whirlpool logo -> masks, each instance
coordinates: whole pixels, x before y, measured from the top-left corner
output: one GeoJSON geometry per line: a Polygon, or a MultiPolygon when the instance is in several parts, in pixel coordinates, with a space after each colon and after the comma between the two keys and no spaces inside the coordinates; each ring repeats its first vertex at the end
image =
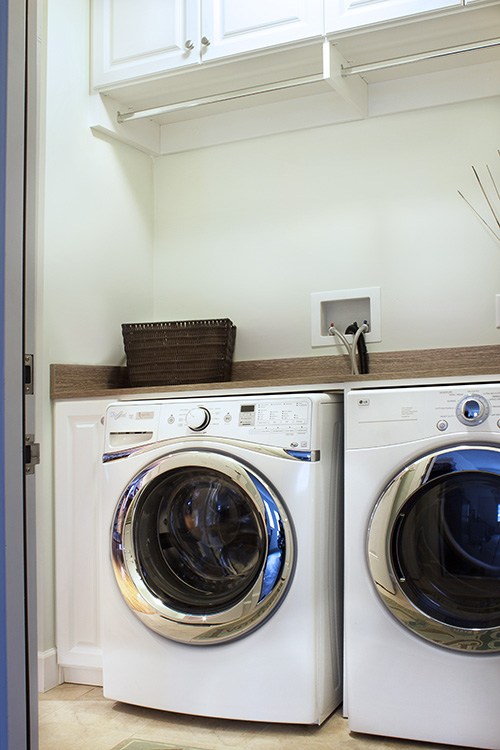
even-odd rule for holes
{"type": "Polygon", "coordinates": [[[127,412],[123,410],[119,410],[121,411],[110,411],[109,414],[109,418],[114,421],[127,417],[127,412]]]}

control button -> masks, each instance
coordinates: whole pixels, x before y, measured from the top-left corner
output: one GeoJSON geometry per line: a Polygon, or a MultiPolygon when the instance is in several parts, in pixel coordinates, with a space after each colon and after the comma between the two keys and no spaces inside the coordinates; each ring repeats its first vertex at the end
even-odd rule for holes
{"type": "Polygon", "coordinates": [[[209,425],[211,417],[210,412],[206,408],[202,407],[197,407],[192,409],[187,413],[186,418],[186,423],[189,428],[194,431],[198,431],[203,429],[209,425]]]}
{"type": "Polygon", "coordinates": [[[232,421],[232,417],[230,413],[227,413],[224,417],[224,422],[226,423],[230,423],[232,421]]]}
{"type": "Polygon", "coordinates": [[[175,422],[175,417],[172,415],[170,415],[167,420],[168,424],[174,424],[175,422]]]}
{"type": "Polygon", "coordinates": [[[484,397],[474,394],[463,398],[459,403],[456,411],[457,417],[463,424],[475,426],[484,422],[487,418],[489,414],[489,405],[484,397]]]}
{"type": "Polygon", "coordinates": [[[439,431],[445,431],[448,427],[449,426],[447,421],[443,419],[437,422],[436,426],[439,431]]]}

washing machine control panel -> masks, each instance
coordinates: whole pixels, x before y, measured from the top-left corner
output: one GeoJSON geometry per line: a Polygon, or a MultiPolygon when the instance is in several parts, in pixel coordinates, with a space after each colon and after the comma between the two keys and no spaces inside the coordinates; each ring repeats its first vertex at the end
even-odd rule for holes
{"type": "Polygon", "coordinates": [[[253,442],[261,442],[266,444],[303,450],[309,449],[311,433],[311,402],[307,397],[299,398],[279,398],[234,400],[229,398],[223,400],[205,401],[198,404],[178,402],[161,405],[159,439],[167,439],[175,435],[197,434],[253,442]]]}
{"type": "Polygon", "coordinates": [[[320,428],[319,423],[313,419],[313,402],[317,395],[259,396],[252,397],[203,398],[198,401],[192,398],[141,403],[123,402],[109,407],[106,419],[106,449],[110,450],[180,438],[236,440],[240,442],[257,443],[299,451],[315,450],[320,428]]]}

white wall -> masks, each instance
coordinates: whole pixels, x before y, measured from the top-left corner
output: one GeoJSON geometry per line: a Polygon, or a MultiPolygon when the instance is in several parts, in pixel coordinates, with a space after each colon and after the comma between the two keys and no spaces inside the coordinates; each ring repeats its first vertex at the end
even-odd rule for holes
{"type": "Polygon", "coordinates": [[[337,353],[337,347],[310,348],[310,293],[373,286],[381,286],[382,342],[369,347],[372,351],[461,346],[500,343],[500,333],[495,326],[495,294],[500,292],[500,247],[458,195],[458,189],[487,213],[470,165],[493,167],[500,187],[500,99],[495,98],[229,144],[158,158],[155,163],[155,316],[164,320],[219,316],[230,317],[238,327],[235,358],[241,360],[337,353]]]}
{"type": "Polygon", "coordinates": [[[95,138],[88,127],[89,85],[89,0],[47,0],[46,71],[46,94],[42,143],[42,171],[40,176],[41,230],[39,269],[37,384],[39,425],[37,431],[41,446],[42,461],[37,470],[38,548],[39,652],[54,646],[53,519],[51,446],[51,406],[49,398],[49,364],[54,363],[119,364],[124,356],[120,324],[151,317],[153,311],[152,259],[153,243],[153,164],[151,158],[136,150],[118,143],[95,138]]]}

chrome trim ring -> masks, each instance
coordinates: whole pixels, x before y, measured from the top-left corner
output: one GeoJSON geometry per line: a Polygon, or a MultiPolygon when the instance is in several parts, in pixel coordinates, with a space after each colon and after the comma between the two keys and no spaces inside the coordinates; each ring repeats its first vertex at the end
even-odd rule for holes
{"type": "MultiPolygon", "coordinates": [[[[320,450],[302,451],[271,446],[234,439],[230,440],[210,436],[205,439],[212,444],[230,447],[235,446],[258,453],[286,459],[315,462],[320,460],[320,450]]],[[[205,436],[191,436],[163,440],[103,453],[102,463],[108,463],[133,456],[142,455],[157,449],[167,449],[174,450],[176,445],[191,444],[195,440],[201,443],[205,436]]]]}
{"type": "MultiPolygon", "coordinates": [[[[440,458],[445,463],[451,458],[449,472],[441,478],[456,477],[460,480],[460,458],[467,458],[467,451],[490,451],[497,470],[486,468],[478,473],[495,478],[500,474],[500,449],[495,446],[473,444],[453,446],[426,455],[414,461],[397,475],[388,485],[377,500],[369,522],[367,537],[367,555],[369,570],[378,594],[393,616],[406,627],[423,638],[433,643],[453,650],[492,653],[500,651],[500,610],[497,623],[490,627],[461,627],[441,620],[418,607],[402,589],[405,583],[404,572],[396,571],[390,547],[398,531],[397,526],[406,509],[415,501],[415,493],[433,483],[433,468],[440,458]],[[459,468],[453,468],[455,458],[459,468]]],[[[497,574],[493,580],[499,580],[497,574]]],[[[439,565],[437,558],[434,564],[439,565]]]]}
{"type": "Polygon", "coordinates": [[[185,643],[202,645],[230,641],[247,634],[257,628],[273,613],[285,596],[293,576],[295,560],[295,542],[293,528],[284,505],[273,488],[253,470],[229,456],[209,450],[180,450],[164,456],[140,471],[132,480],[122,495],[113,515],[111,534],[111,557],[115,577],[125,602],[147,627],[165,637],[185,643]],[[237,486],[250,504],[264,531],[265,547],[262,564],[249,589],[244,592],[240,599],[221,611],[194,613],[170,606],[146,583],[137,554],[135,527],[138,508],[151,482],[165,474],[187,467],[206,469],[217,472],[237,486]],[[277,543],[283,554],[279,572],[270,576],[273,550],[277,543]]]}

